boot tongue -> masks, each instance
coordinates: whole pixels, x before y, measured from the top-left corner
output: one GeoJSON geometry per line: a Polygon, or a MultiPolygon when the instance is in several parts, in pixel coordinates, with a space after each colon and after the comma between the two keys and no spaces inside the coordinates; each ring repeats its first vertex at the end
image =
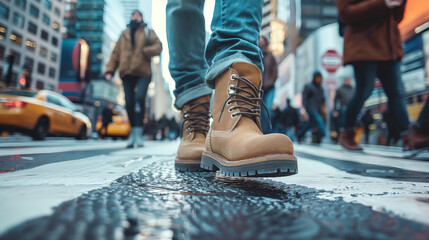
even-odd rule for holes
{"type": "MultiPolygon", "coordinates": [[[[186,111],[187,113],[186,114],[187,116],[193,118],[193,117],[202,118],[206,117],[209,118],[210,99],[210,95],[206,95],[206,96],[201,97],[194,100],[187,104],[184,108],[182,113],[184,117],[186,111]],[[207,104],[202,104],[198,106],[194,107],[199,103],[204,103],[202,102],[207,102],[207,104]],[[194,113],[197,112],[202,112],[201,114],[199,113],[194,113]],[[206,113],[208,115],[206,115],[202,113],[206,113]],[[187,111],[192,111],[190,112],[187,111]]],[[[194,121],[200,121],[198,120],[189,120],[187,124],[184,124],[185,129],[191,125],[192,125],[196,122],[194,121]]],[[[195,135],[200,134],[205,137],[205,135],[198,131],[194,131],[195,135]]],[[[200,124],[197,125],[201,125],[201,122],[200,124]]],[[[185,121],[185,116],[184,119],[185,121]]]]}
{"type": "MultiPolygon", "coordinates": [[[[261,86],[262,78],[261,71],[256,65],[245,62],[237,62],[233,64],[232,64],[230,68],[239,74],[238,75],[238,76],[243,77],[247,79],[253,83],[259,90],[261,86]]],[[[241,86],[245,83],[241,83],[240,86],[241,86]]]]}
{"type": "MultiPolygon", "coordinates": [[[[236,93],[242,96],[253,98],[254,96],[246,92],[247,91],[252,93],[256,95],[256,97],[260,97],[259,92],[262,83],[261,78],[262,78],[260,69],[256,65],[245,62],[237,62],[230,66],[232,73],[237,75],[237,77],[245,78],[255,86],[257,90],[255,93],[254,89],[245,82],[237,79],[237,83],[234,83],[234,85],[238,84],[238,88],[239,87],[243,88],[243,90],[237,90],[236,93]]],[[[255,109],[255,107],[251,105],[247,104],[243,102],[237,102],[238,105],[252,109],[255,109]]],[[[256,122],[259,126],[259,119],[255,117],[250,117],[256,122]]],[[[237,96],[236,99],[243,99],[245,98],[237,96]]],[[[243,109],[240,111],[244,112],[247,111],[243,109]]],[[[255,101],[250,101],[255,104],[255,101]]],[[[260,110],[263,111],[263,109],[260,110]]]]}

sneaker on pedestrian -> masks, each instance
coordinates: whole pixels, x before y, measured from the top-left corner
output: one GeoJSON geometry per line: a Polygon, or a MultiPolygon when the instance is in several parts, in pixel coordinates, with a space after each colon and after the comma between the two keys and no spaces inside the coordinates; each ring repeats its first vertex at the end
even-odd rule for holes
{"type": "Polygon", "coordinates": [[[133,128],[135,132],[135,137],[134,135],[135,141],[135,146],[138,148],[140,148],[144,146],[143,141],[143,128],[141,127],[136,127],[134,128],[133,128]]]}
{"type": "Polygon", "coordinates": [[[280,176],[291,175],[297,173],[297,160],[293,155],[294,151],[292,141],[285,134],[270,134],[264,135],[262,131],[260,121],[261,109],[260,105],[261,99],[261,71],[256,65],[245,62],[236,62],[226,71],[217,77],[215,81],[215,87],[212,111],[213,121],[206,140],[206,150],[203,154],[201,162],[201,167],[205,169],[213,171],[219,169],[221,174],[229,176],[280,176]]]}
{"type": "Polygon", "coordinates": [[[348,150],[355,151],[361,151],[363,150],[361,146],[355,142],[355,133],[354,129],[349,129],[347,130],[343,130],[340,132],[340,136],[338,141],[340,144],[342,146],[348,150]]]}
{"type": "Polygon", "coordinates": [[[202,152],[205,151],[205,141],[210,125],[210,95],[205,95],[189,102],[183,106],[181,110],[182,128],[182,139],[178,149],[175,161],[175,168],[181,172],[188,171],[204,171],[204,169],[200,168],[202,152]]]}
{"type": "Polygon", "coordinates": [[[133,148],[134,146],[134,144],[136,139],[135,128],[134,126],[131,130],[131,131],[126,144],[126,148],[133,148]]]}

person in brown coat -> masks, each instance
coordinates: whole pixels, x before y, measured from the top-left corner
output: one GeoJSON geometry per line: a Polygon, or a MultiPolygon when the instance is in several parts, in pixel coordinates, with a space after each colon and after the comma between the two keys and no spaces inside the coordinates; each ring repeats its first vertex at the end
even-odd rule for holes
{"type": "Polygon", "coordinates": [[[138,148],[143,146],[142,136],[143,128],[142,129],[145,106],[146,95],[151,78],[151,57],[159,55],[162,50],[162,44],[153,30],[149,30],[147,26],[144,22],[142,13],[137,10],[132,13],[131,21],[126,30],[124,30],[116,44],[109,61],[106,67],[105,76],[107,80],[111,80],[113,74],[118,68],[120,77],[122,80],[125,94],[126,108],[132,129],[131,134],[127,143],[127,148],[132,148],[136,144],[138,148]],[[136,111],[136,101],[139,106],[139,111],[136,111]]]}
{"type": "Polygon", "coordinates": [[[376,77],[378,77],[389,100],[388,105],[392,112],[394,119],[398,124],[402,133],[405,149],[408,143],[406,133],[409,123],[408,115],[400,91],[401,82],[400,61],[404,54],[402,48],[402,44],[397,24],[402,20],[405,7],[405,0],[341,0],[336,2],[341,21],[347,25],[344,35],[344,64],[350,64],[354,67],[356,86],[356,90],[354,96],[347,106],[345,125],[345,129],[341,132],[339,141],[342,146],[350,150],[359,150],[363,149],[354,141],[354,128],[357,117],[364,103],[373,90],[376,77]]]}
{"type": "MultiPolygon", "coordinates": [[[[262,80],[263,100],[267,107],[269,111],[270,116],[274,116],[274,112],[272,108],[275,90],[275,83],[277,79],[278,75],[278,71],[277,64],[276,60],[269,48],[269,41],[265,36],[261,35],[259,38],[259,46],[262,52],[263,56],[264,71],[262,76],[262,80]]],[[[273,131],[270,126],[269,119],[268,115],[263,111],[261,115],[261,122],[263,131],[265,134],[274,132],[273,131]]]]}

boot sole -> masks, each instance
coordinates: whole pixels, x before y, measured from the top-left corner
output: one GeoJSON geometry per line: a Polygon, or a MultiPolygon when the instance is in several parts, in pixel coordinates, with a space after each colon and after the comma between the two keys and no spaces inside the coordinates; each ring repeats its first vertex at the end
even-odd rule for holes
{"type": "Polygon", "coordinates": [[[180,160],[176,159],[175,162],[175,169],[180,172],[208,172],[208,170],[201,168],[200,165],[201,161],[199,160],[180,160]]]}
{"type": "Polygon", "coordinates": [[[222,175],[238,177],[276,177],[293,175],[297,173],[297,160],[294,156],[286,154],[276,154],[236,161],[230,161],[217,154],[210,152],[202,152],[201,168],[211,171],[219,170],[222,175]]]}

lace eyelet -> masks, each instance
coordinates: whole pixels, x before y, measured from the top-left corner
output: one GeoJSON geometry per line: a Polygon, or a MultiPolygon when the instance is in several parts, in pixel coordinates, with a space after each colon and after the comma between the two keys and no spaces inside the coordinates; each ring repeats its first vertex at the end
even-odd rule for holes
{"type": "Polygon", "coordinates": [[[231,113],[231,118],[234,118],[238,115],[234,113],[232,115],[231,113]]]}
{"type": "Polygon", "coordinates": [[[228,100],[226,104],[228,105],[226,106],[230,106],[231,105],[231,101],[228,100]]]}
{"type": "Polygon", "coordinates": [[[230,76],[230,80],[236,80],[237,76],[236,74],[231,74],[230,76]]]}
{"type": "Polygon", "coordinates": [[[188,132],[188,136],[191,136],[192,134],[192,132],[188,132]]]}
{"type": "Polygon", "coordinates": [[[229,96],[230,95],[235,93],[235,90],[231,88],[235,87],[233,86],[235,85],[229,85],[228,92],[229,96]]]}
{"type": "Polygon", "coordinates": [[[229,107],[231,108],[228,108],[228,112],[233,112],[234,111],[233,107],[229,107]]]}

